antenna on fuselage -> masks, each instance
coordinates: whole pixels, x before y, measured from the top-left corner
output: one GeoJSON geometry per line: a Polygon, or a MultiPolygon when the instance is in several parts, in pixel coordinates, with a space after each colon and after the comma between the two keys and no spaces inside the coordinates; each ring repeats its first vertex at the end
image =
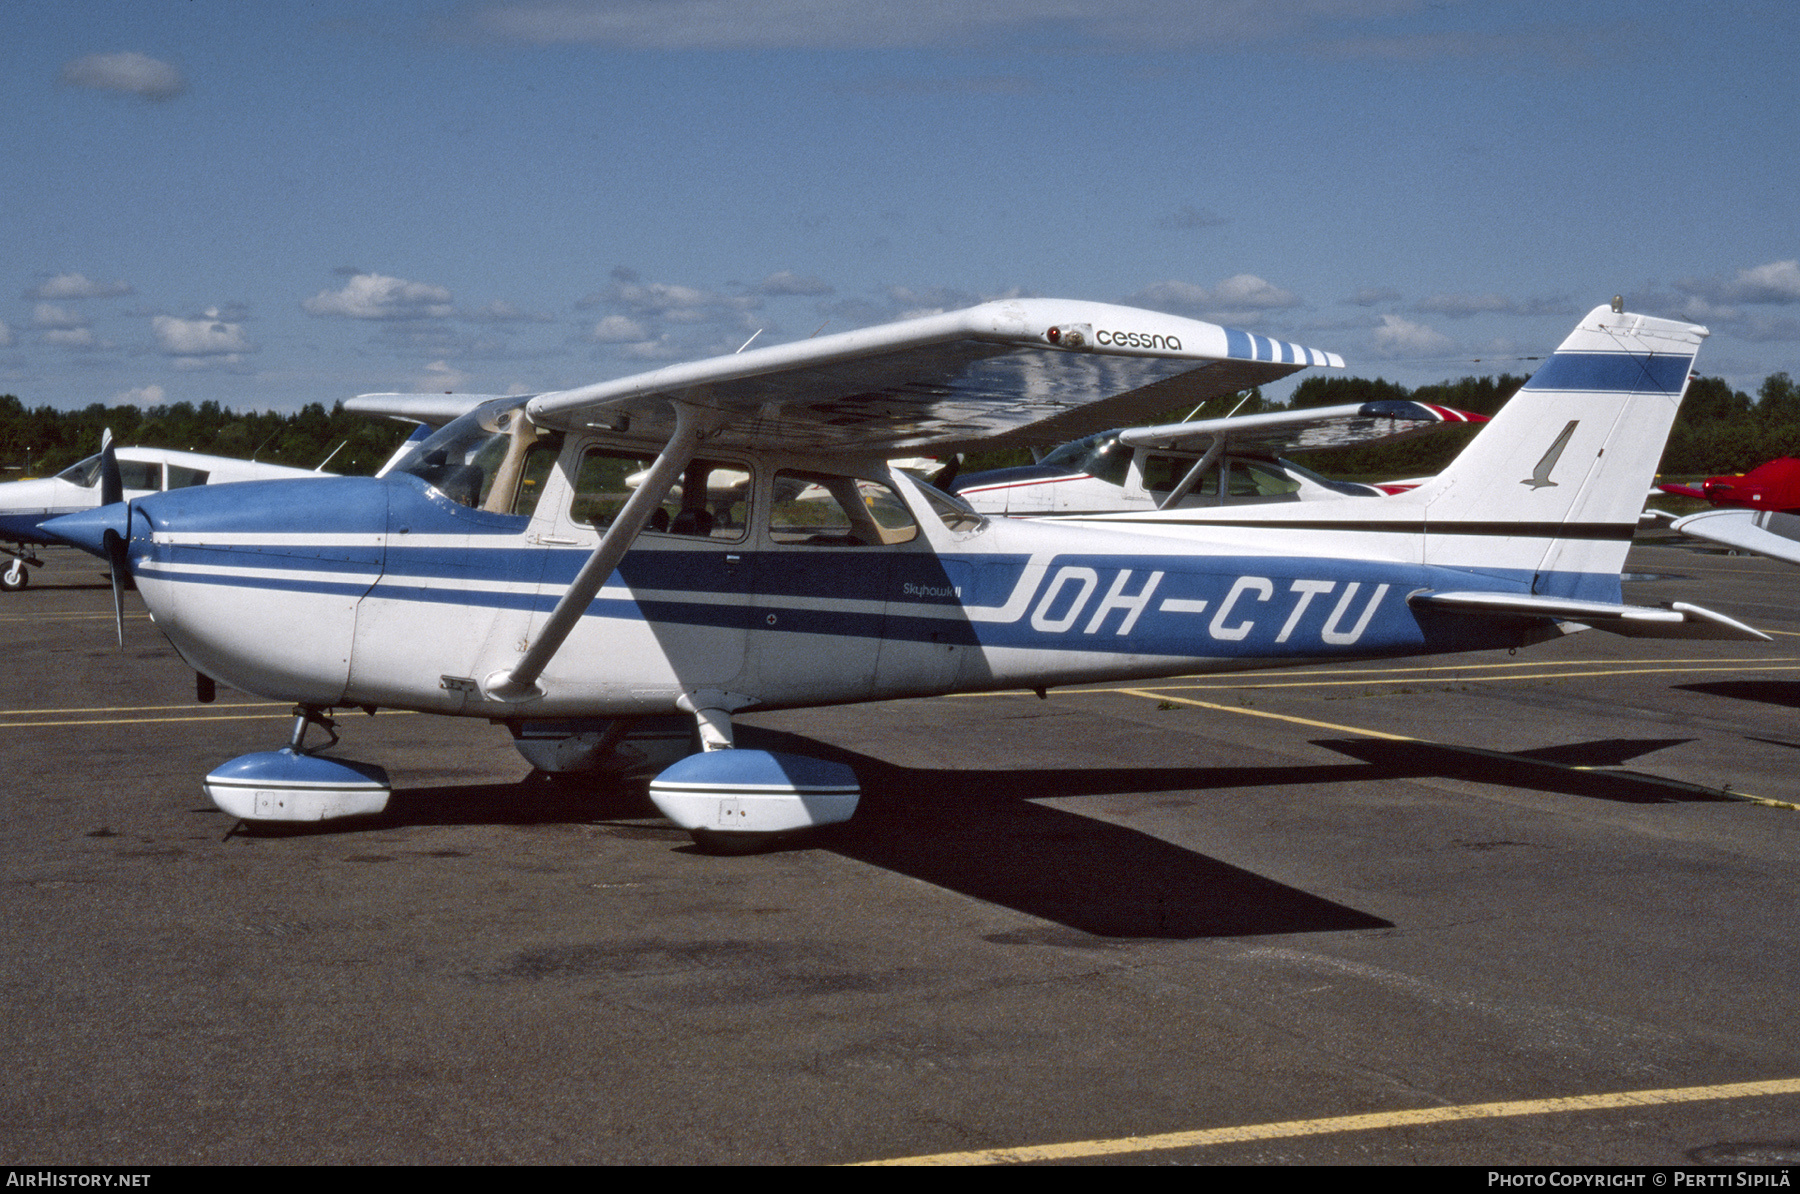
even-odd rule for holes
{"type": "Polygon", "coordinates": [[[737,349],[735,354],[744,351],[761,333],[765,329],[759,328],[737,349]]]}

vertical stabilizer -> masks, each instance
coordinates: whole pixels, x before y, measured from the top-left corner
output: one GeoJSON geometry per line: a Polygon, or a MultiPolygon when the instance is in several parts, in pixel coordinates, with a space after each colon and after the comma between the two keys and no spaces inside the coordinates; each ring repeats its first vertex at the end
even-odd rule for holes
{"type": "Polygon", "coordinates": [[[1427,562],[1530,578],[1530,592],[1554,596],[1617,600],[1618,575],[1707,328],[1617,311],[1603,305],[1589,314],[1447,470],[1412,495],[1425,506],[1427,562]]]}

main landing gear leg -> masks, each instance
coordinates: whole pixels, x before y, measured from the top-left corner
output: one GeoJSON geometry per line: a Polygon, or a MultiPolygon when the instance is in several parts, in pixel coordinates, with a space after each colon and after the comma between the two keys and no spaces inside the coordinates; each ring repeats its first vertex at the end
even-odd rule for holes
{"type": "Polygon", "coordinates": [[[695,717],[703,750],[662,771],[650,785],[650,798],[664,815],[691,834],[701,849],[711,853],[744,854],[769,848],[806,830],[848,820],[856,810],[861,791],[853,771],[843,764],[802,756],[735,748],[729,710],[691,698],[683,702],[695,717]]]}
{"type": "Polygon", "coordinates": [[[377,814],[385,809],[392,788],[386,773],[380,766],[318,756],[313,752],[327,750],[339,742],[334,721],[323,706],[298,706],[288,745],[284,749],[240,756],[214,770],[205,780],[206,793],[222,811],[251,823],[304,822],[377,814]],[[314,727],[324,730],[330,741],[309,750],[304,744],[309,730],[314,727]]]}

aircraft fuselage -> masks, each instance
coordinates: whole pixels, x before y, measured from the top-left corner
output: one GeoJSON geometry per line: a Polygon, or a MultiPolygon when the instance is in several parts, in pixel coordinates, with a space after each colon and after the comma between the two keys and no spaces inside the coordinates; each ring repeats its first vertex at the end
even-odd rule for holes
{"type": "MultiPolygon", "coordinates": [[[[660,529],[642,532],[544,674],[542,698],[507,705],[488,696],[483,681],[519,660],[600,535],[580,520],[572,483],[586,444],[569,445],[529,515],[466,507],[414,475],[256,484],[172,493],[134,502],[129,551],[138,586],[159,627],[195,668],[244,691],[309,705],[367,705],[509,719],[668,713],[685,693],[725,693],[730,708],[797,706],[1008,687],[1036,687],[1302,662],[1518,645],[1542,637],[1542,620],[1480,621],[1410,610],[1406,595],[1419,589],[1467,587],[1467,572],[1418,563],[1419,536],[1345,529],[1296,539],[1243,527],[1119,528],[941,516],[919,488],[880,465],[750,458],[715,461],[742,476],[731,517],[705,535],[660,529]],[[827,503],[828,468],[904,504],[880,544],[845,534],[801,534],[769,513],[827,503]],[[1318,551],[1335,538],[1342,554],[1318,551]]],[[[1482,582],[1527,592],[1530,575],[1482,582]]]]}

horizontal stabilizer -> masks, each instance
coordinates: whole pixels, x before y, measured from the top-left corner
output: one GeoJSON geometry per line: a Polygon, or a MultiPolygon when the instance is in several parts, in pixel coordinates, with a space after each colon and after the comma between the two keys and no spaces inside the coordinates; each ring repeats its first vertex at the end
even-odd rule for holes
{"type": "Polygon", "coordinates": [[[1800,564],[1800,515],[1742,509],[1717,509],[1700,512],[1677,520],[1671,526],[1680,533],[1726,546],[1754,552],[1787,562],[1800,564]]]}
{"type": "Polygon", "coordinates": [[[1433,609],[1470,614],[1550,618],[1581,623],[1592,628],[1629,637],[1750,641],[1772,641],[1769,636],[1721,614],[1684,602],[1674,602],[1665,607],[1647,607],[1519,593],[1425,591],[1409,595],[1408,604],[1416,609],[1433,609]]]}

